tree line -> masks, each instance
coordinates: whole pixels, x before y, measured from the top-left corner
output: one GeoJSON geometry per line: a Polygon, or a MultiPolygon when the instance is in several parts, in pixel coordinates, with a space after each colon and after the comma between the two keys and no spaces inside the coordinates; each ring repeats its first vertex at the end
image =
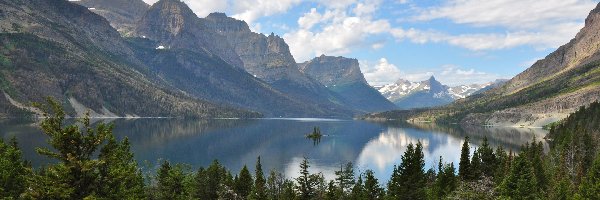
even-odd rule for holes
{"type": "Polygon", "coordinates": [[[291,179],[276,171],[272,170],[265,174],[258,156],[253,173],[245,166],[237,173],[232,173],[216,160],[205,168],[192,169],[187,165],[163,161],[155,174],[145,176],[135,160],[128,139],[116,140],[112,133],[113,125],[101,123],[92,127],[88,116],[76,123],[68,125],[64,123],[65,112],[57,101],[49,100],[47,104],[38,106],[45,114],[40,126],[44,133],[49,136],[48,142],[53,149],[41,148],[36,149],[38,153],[57,160],[57,163],[35,168],[23,159],[16,140],[0,141],[0,197],[4,199],[222,199],[258,200],[287,199],[309,200],[314,199],[336,200],[341,199],[363,200],[392,199],[600,199],[600,158],[597,146],[600,121],[600,104],[596,103],[582,108],[563,121],[551,127],[549,135],[551,148],[549,152],[544,152],[543,143],[535,140],[522,146],[520,152],[505,151],[502,147],[492,148],[486,139],[473,151],[468,137],[463,141],[458,170],[453,163],[446,163],[441,156],[436,167],[426,170],[422,143],[409,144],[398,165],[394,167],[388,182],[384,183],[376,178],[373,171],[369,170],[357,174],[352,163],[346,163],[336,170],[334,180],[326,180],[321,172],[311,172],[309,160],[305,158],[300,164],[299,176],[291,179]]]}

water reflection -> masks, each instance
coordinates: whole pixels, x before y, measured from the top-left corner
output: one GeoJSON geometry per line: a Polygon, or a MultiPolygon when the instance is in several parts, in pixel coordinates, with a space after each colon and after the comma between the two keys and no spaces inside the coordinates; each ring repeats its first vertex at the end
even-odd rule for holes
{"type": "MultiPolygon", "coordinates": [[[[341,165],[347,162],[354,162],[360,172],[372,168],[380,180],[388,180],[394,165],[398,165],[407,145],[419,141],[423,143],[427,167],[436,166],[439,156],[443,156],[445,161],[458,163],[463,136],[470,136],[476,147],[484,136],[488,137],[492,146],[501,145],[516,151],[520,146],[535,137],[542,139],[546,132],[539,129],[468,127],[459,127],[455,125],[413,124],[393,122],[377,123],[362,121],[307,119],[259,119],[237,120],[228,119],[206,120],[162,119],[138,119],[132,120],[119,119],[112,121],[117,128],[113,131],[118,138],[128,137],[137,160],[141,163],[147,162],[154,163],[161,158],[172,162],[187,163],[193,167],[208,166],[215,158],[234,172],[239,171],[245,163],[252,171],[257,157],[261,156],[264,170],[275,169],[290,177],[298,176],[299,164],[304,157],[310,158],[312,171],[322,171],[326,178],[332,178],[341,165]],[[317,146],[305,136],[315,127],[319,127],[324,134],[317,146]]],[[[17,137],[24,152],[24,156],[35,166],[40,166],[51,161],[35,153],[34,147],[47,146],[45,136],[40,132],[35,124],[11,121],[0,122],[0,137],[7,139],[13,136],[17,137]]],[[[157,166],[149,166],[149,170],[157,166]]]]}

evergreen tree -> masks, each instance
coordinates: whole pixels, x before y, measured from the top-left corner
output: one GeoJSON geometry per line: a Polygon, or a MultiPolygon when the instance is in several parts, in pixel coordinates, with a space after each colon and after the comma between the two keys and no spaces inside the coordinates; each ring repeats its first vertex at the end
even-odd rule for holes
{"type": "Polygon", "coordinates": [[[298,198],[302,200],[309,200],[315,197],[316,195],[316,188],[317,184],[311,180],[311,175],[309,172],[309,166],[310,168],[309,162],[307,158],[304,158],[300,165],[300,176],[296,178],[297,185],[297,189],[299,193],[299,194],[298,198]]]}
{"type": "Polygon", "coordinates": [[[283,184],[283,191],[281,196],[282,198],[280,199],[298,199],[298,197],[294,189],[295,185],[293,181],[289,180],[285,180],[283,184]]]}
{"type": "Polygon", "coordinates": [[[471,160],[470,171],[470,175],[469,180],[477,180],[481,177],[482,173],[482,162],[480,158],[480,154],[479,149],[476,149],[471,160]]]}
{"type": "Polygon", "coordinates": [[[420,140],[415,147],[412,143],[407,146],[407,149],[402,157],[402,163],[394,171],[391,179],[388,185],[388,197],[395,199],[423,199],[427,196],[425,191],[426,183],[426,178],[424,170],[424,155],[422,151],[422,145],[420,140]]]}
{"type": "Polygon", "coordinates": [[[470,137],[466,136],[462,146],[460,159],[459,166],[459,177],[463,180],[470,180],[471,176],[471,172],[470,165],[471,165],[470,158],[470,153],[469,138],[470,137]]]}
{"type": "Polygon", "coordinates": [[[157,198],[166,200],[175,199],[182,199],[185,195],[183,182],[186,175],[183,170],[181,165],[175,165],[173,168],[168,161],[164,161],[161,165],[158,172],[157,177],[157,189],[158,191],[157,198]]]}
{"type": "Polygon", "coordinates": [[[266,181],[263,174],[262,165],[260,159],[260,155],[257,159],[257,161],[255,169],[255,179],[254,186],[250,195],[249,199],[258,200],[265,200],[267,199],[266,186],[266,181]]]}
{"type": "Polygon", "coordinates": [[[236,194],[237,194],[243,199],[247,198],[251,191],[253,186],[253,180],[248,169],[246,165],[244,165],[239,174],[239,177],[236,179],[234,179],[235,185],[234,189],[236,194]]]}
{"type": "Polygon", "coordinates": [[[32,171],[26,162],[22,158],[22,153],[18,146],[16,139],[13,137],[9,143],[10,144],[5,144],[1,138],[0,141],[0,198],[5,199],[17,199],[24,192],[27,187],[27,178],[31,175],[32,171]]]}
{"type": "Polygon", "coordinates": [[[110,192],[115,192],[117,196],[125,194],[125,187],[132,186],[126,191],[138,191],[139,178],[135,168],[128,158],[132,157],[126,144],[117,145],[116,141],[111,144],[109,140],[113,138],[112,133],[113,126],[103,123],[98,123],[95,127],[91,126],[89,114],[72,125],[64,125],[66,115],[60,103],[49,97],[46,105],[35,104],[43,113],[43,120],[40,125],[43,133],[49,137],[48,143],[55,151],[45,148],[35,149],[40,154],[58,160],[59,163],[50,165],[33,176],[29,182],[30,187],[26,192],[25,197],[35,199],[45,198],[52,199],[56,198],[63,199],[108,198],[103,196],[110,192]],[[115,191],[107,191],[104,181],[109,181],[113,186],[121,188],[111,188],[115,191]],[[95,157],[99,153],[103,154],[102,158],[95,157]],[[111,163],[109,168],[102,163],[111,163]],[[129,172],[120,173],[122,169],[129,172]],[[116,160],[116,156],[124,157],[116,160]],[[115,174],[108,174],[111,170],[115,174]],[[103,170],[105,174],[100,174],[103,170]]]}
{"type": "Polygon", "coordinates": [[[282,194],[283,192],[285,179],[282,174],[274,170],[271,170],[266,183],[267,193],[267,199],[272,200],[282,199],[282,194]]]}
{"type": "Polygon", "coordinates": [[[514,199],[538,199],[538,190],[537,181],[531,163],[526,156],[519,155],[515,158],[514,163],[510,171],[510,172],[500,186],[501,196],[514,199]]]}
{"type": "Polygon", "coordinates": [[[438,168],[438,173],[435,184],[435,195],[436,199],[441,199],[445,197],[456,189],[458,184],[457,178],[455,174],[455,168],[453,163],[443,165],[442,159],[440,156],[440,162],[438,168]]]}
{"type": "Polygon", "coordinates": [[[338,185],[337,189],[341,190],[338,192],[340,197],[344,197],[348,195],[351,191],[352,188],[355,183],[353,164],[349,161],[346,165],[340,166],[340,170],[334,172],[336,176],[336,181],[338,185]]]}
{"type": "Polygon", "coordinates": [[[582,183],[579,188],[579,191],[577,196],[583,199],[600,199],[600,156],[596,156],[596,158],[593,163],[588,172],[586,177],[583,179],[582,183]]]}
{"type": "Polygon", "coordinates": [[[378,179],[374,176],[374,172],[371,170],[367,170],[365,173],[365,181],[364,186],[365,194],[365,198],[371,200],[375,200],[382,199],[384,194],[384,190],[379,184],[378,179]]]}
{"type": "Polygon", "coordinates": [[[355,181],[355,183],[351,191],[350,197],[349,199],[355,200],[359,200],[366,199],[364,195],[365,194],[363,182],[362,176],[359,176],[357,181],[355,181]]]}
{"type": "Polygon", "coordinates": [[[334,181],[330,181],[328,184],[327,191],[325,199],[328,200],[337,200],[341,198],[338,191],[339,190],[334,181]]]}
{"type": "Polygon", "coordinates": [[[493,150],[490,146],[487,137],[484,137],[483,141],[481,145],[478,150],[480,159],[481,159],[481,164],[480,168],[483,175],[487,177],[494,177],[498,163],[497,162],[497,157],[493,150]]]}
{"type": "Polygon", "coordinates": [[[111,199],[139,199],[143,198],[144,188],[144,181],[140,170],[130,150],[130,146],[128,138],[126,138],[120,143],[111,135],[107,144],[101,149],[99,158],[102,162],[99,168],[100,187],[98,193],[99,196],[111,199]]]}

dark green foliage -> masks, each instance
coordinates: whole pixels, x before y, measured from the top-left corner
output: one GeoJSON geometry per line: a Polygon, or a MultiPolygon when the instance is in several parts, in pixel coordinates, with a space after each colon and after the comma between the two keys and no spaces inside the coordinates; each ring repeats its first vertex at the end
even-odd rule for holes
{"type": "Polygon", "coordinates": [[[285,179],[285,177],[280,173],[274,170],[271,170],[266,182],[266,187],[267,199],[272,200],[281,199],[283,195],[284,189],[284,183],[289,180],[285,179]]]}
{"type": "Polygon", "coordinates": [[[539,195],[537,180],[531,163],[529,159],[525,156],[520,155],[515,158],[514,163],[509,173],[500,186],[500,192],[502,196],[515,199],[534,199],[539,198],[538,193],[539,195]]]}
{"type": "Polygon", "coordinates": [[[144,197],[144,182],[141,171],[139,169],[137,163],[134,159],[133,154],[130,150],[129,140],[126,138],[121,142],[117,142],[115,138],[111,136],[107,144],[100,152],[99,159],[103,161],[99,167],[99,176],[100,188],[98,188],[98,196],[100,196],[112,199],[140,199],[144,197]]]}
{"type": "Polygon", "coordinates": [[[469,137],[467,136],[464,141],[461,150],[461,154],[459,164],[459,177],[463,180],[470,180],[472,175],[470,167],[471,166],[470,157],[469,137]]]}
{"type": "Polygon", "coordinates": [[[344,198],[342,197],[347,197],[355,183],[354,170],[353,163],[349,162],[344,165],[340,165],[340,170],[335,172],[336,177],[335,180],[337,184],[337,188],[339,189],[338,194],[339,197],[344,198]]]}
{"type": "Polygon", "coordinates": [[[16,139],[13,137],[7,145],[1,138],[0,140],[0,198],[9,198],[17,199],[25,190],[27,186],[27,178],[32,175],[31,169],[28,165],[22,158],[22,153],[18,146],[16,139]]]}
{"type": "Polygon", "coordinates": [[[440,199],[443,198],[449,194],[457,188],[458,183],[458,179],[455,174],[455,168],[453,163],[445,164],[443,164],[442,159],[440,156],[440,160],[438,164],[439,165],[438,169],[438,173],[436,179],[434,187],[435,194],[434,194],[436,199],[440,199]]]}
{"type": "MultiPolygon", "coordinates": [[[[83,127],[81,128],[75,124],[67,126],[64,125],[65,114],[59,103],[50,98],[47,101],[49,105],[38,105],[39,108],[44,111],[44,119],[41,124],[42,130],[49,138],[48,142],[57,152],[51,150],[46,148],[40,148],[36,149],[38,153],[59,160],[59,164],[49,166],[46,174],[58,175],[54,179],[61,185],[65,185],[72,189],[72,193],[63,195],[78,199],[93,196],[99,187],[99,169],[104,161],[93,158],[93,155],[112,136],[112,126],[102,123],[98,124],[96,127],[92,127],[88,116],[80,121],[83,127]]],[[[42,188],[36,188],[31,191],[31,195],[42,194],[42,191],[33,191],[37,189],[45,190],[42,188]]],[[[36,178],[45,179],[40,177],[34,177],[36,178]]]]}
{"type": "Polygon", "coordinates": [[[235,187],[234,188],[235,193],[239,195],[240,197],[245,199],[250,193],[252,189],[253,183],[254,182],[252,177],[246,165],[244,165],[239,174],[234,180],[235,187]]]}
{"type": "Polygon", "coordinates": [[[161,165],[157,173],[157,193],[156,195],[157,199],[165,200],[174,199],[182,199],[185,195],[184,184],[185,174],[181,165],[171,166],[168,161],[164,161],[161,165]]]}
{"type": "Polygon", "coordinates": [[[308,200],[313,198],[317,196],[316,191],[317,184],[313,179],[309,171],[309,166],[310,168],[309,162],[307,158],[304,158],[300,165],[300,176],[296,178],[298,194],[298,198],[302,200],[308,200]]]}
{"type": "Polygon", "coordinates": [[[497,157],[493,149],[489,145],[487,137],[484,137],[484,138],[481,145],[479,146],[478,151],[479,157],[481,160],[481,164],[480,168],[482,175],[486,176],[487,177],[494,177],[496,170],[496,168],[498,165],[497,157]]]}
{"type": "Polygon", "coordinates": [[[595,156],[597,157],[590,168],[586,176],[583,180],[582,183],[579,188],[579,193],[576,195],[582,199],[600,199],[600,156],[595,156]]]}
{"type": "Polygon", "coordinates": [[[425,190],[426,182],[426,178],[424,170],[424,160],[423,147],[420,140],[415,147],[412,143],[407,146],[407,149],[402,157],[402,162],[397,168],[395,167],[390,181],[388,184],[388,197],[395,199],[425,199],[426,195],[425,190]]]}
{"type": "Polygon", "coordinates": [[[378,179],[374,176],[374,172],[371,170],[367,170],[364,174],[365,179],[364,186],[364,198],[370,200],[374,200],[383,199],[385,193],[384,190],[379,183],[378,179]]]}
{"type": "Polygon", "coordinates": [[[267,199],[266,186],[266,182],[265,178],[263,174],[262,165],[260,159],[260,155],[257,160],[257,161],[255,169],[255,180],[253,188],[249,197],[249,199],[258,200],[262,200],[267,199]]]}
{"type": "Polygon", "coordinates": [[[476,149],[471,160],[471,164],[469,170],[470,175],[469,180],[477,180],[481,177],[482,173],[482,162],[480,156],[480,152],[476,149]]]}
{"type": "Polygon", "coordinates": [[[365,199],[365,188],[364,188],[362,176],[359,176],[357,181],[355,183],[351,190],[350,197],[349,199],[356,200],[360,200],[365,199]]]}

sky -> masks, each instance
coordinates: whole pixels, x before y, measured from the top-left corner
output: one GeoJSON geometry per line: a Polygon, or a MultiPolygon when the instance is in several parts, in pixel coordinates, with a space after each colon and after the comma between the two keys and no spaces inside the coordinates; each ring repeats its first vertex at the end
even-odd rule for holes
{"type": "MultiPolygon", "coordinates": [[[[372,85],[382,85],[392,83],[399,79],[414,81],[426,80],[433,75],[442,83],[452,86],[475,83],[483,83],[499,79],[510,79],[573,38],[584,25],[586,16],[594,9],[600,0],[333,0],[184,0],[200,18],[212,12],[223,12],[230,16],[247,22],[253,31],[265,34],[274,33],[284,38],[297,62],[304,62],[321,55],[350,57],[358,59],[366,79],[372,85]]],[[[144,0],[150,5],[158,0],[144,0]]]]}

